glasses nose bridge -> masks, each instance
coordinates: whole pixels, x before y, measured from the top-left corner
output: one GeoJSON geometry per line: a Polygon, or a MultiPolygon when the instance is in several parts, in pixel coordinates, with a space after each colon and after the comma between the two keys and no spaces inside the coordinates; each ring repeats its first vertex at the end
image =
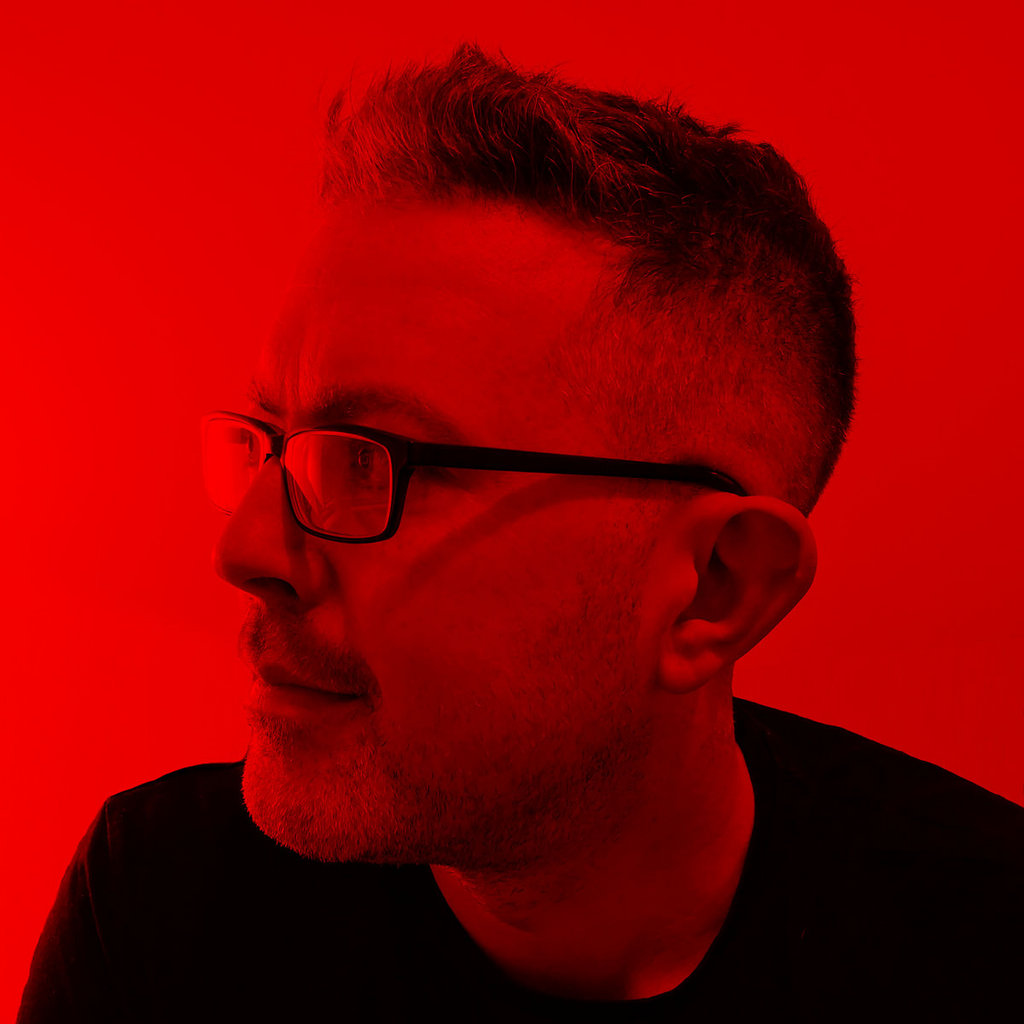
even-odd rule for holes
{"type": "Polygon", "coordinates": [[[291,498],[288,494],[287,475],[282,458],[284,449],[285,435],[263,431],[266,446],[263,457],[250,482],[250,488],[255,484],[256,478],[261,475],[272,458],[276,457],[279,461],[280,469],[284,477],[285,490],[289,506],[291,506],[291,498]]]}
{"type": "Polygon", "coordinates": [[[266,444],[262,459],[252,475],[239,504],[243,501],[251,501],[254,489],[267,487],[266,483],[257,483],[265,476],[268,464],[272,458],[277,457],[279,464],[276,471],[271,475],[280,483],[271,486],[282,486],[285,506],[293,521],[298,521],[288,483],[289,474],[283,463],[282,457],[287,436],[264,430],[263,434],[266,444]]]}
{"type": "Polygon", "coordinates": [[[266,436],[268,441],[268,448],[263,460],[263,465],[273,457],[282,459],[285,441],[285,435],[276,433],[272,434],[268,433],[266,436]]]}

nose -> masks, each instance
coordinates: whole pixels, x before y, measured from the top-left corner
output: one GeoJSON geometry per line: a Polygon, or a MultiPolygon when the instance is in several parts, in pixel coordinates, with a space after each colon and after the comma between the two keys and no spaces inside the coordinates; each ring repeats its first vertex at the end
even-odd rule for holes
{"type": "Polygon", "coordinates": [[[271,457],[264,464],[237,508],[230,516],[213,550],[213,564],[215,572],[233,586],[266,600],[287,600],[294,604],[312,601],[315,584],[306,541],[311,539],[299,526],[291,511],[285,488],[284,474],[278,457],[271,457]]]}

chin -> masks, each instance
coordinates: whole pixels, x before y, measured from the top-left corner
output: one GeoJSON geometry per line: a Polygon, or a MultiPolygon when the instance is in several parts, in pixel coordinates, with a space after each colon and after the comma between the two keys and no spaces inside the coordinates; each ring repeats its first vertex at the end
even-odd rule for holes
{"type": "Polygon", "coordinates": [[[639,764],[625,756],[633,751],[601,750],[589,757],[567,759],[560,746],[551,759],[528,758],[496,769],[493,755],[489,761],[439,749],[434,737],[420,736],[415,743],[387,744],[369,738],[337,744],[275,721],[263,728],[255,721],[243,773],[243,798],[254,824],[273,841],[303,857],[326,862],[445,865],[461,870],[507,872],[579,850],[593,836],[605,836],[618,818],[601,801],[608,787],[629,793],[639,764]],[[472,768],[453,769],[457,762],[471,762],[472,768]],[[580,795],[591,797],[581,807],[580,795]]]}
{"type": "Polygon", "coordinates": [[[254,731],[245,760],[242,784],[242,794],[248,813],[257,827],[278,844],[306,858],[332,862],[374,859],[379,852],[381,806],[371,808],[366,798],[368,758],[364,750],[361,756],[332,761],[309,750],[284,751],[254,731]]]}

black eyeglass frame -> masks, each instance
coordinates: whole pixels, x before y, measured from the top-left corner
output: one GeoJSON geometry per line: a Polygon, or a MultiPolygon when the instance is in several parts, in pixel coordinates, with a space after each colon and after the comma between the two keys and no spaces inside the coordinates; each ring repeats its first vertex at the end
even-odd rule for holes
{"type": "MultiPolygon", "coordinates": [[[[333,424],[300,429],[287,434],[270,424],[247,415],[221,410],[203,415],[201,422],[204,429],[208,422],[217,419],[239,421],[254,429],[264,442],[260,468],[274,455],[281,461],[286,481],[286,492],[293,518],[305,532],[323,539],[345,543],[371,543],[388,539],[396,533],[400,522],[409,481],[415,468],[422,467],[522,472],[678,481],[744,497],[748,494],[737,481],[728,475],[700,464],[672,464],[472,446],[422,442],[389,432],[354,424],[333,424]],[[289,439],[305,433],[343,433],[365,438],[387,448],[391,462],[392,492],[388,519],[383,532],[368,538],[350,538],[324,532],[304,523],[296,512],[296,502],[291,490],[296,485],[287,469],[285,454],[289,439]]],[[[232,512],[217,505],[228,515],[232,512]]]]}

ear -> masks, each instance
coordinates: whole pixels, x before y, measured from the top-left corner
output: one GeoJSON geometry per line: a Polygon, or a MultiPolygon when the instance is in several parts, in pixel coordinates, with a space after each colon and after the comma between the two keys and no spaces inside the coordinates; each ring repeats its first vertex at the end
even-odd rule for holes
{"type": "Polygon", "coordinates": [[[660,600],[657,674],[660,686],[673,692],[689,692],[699,687],[738,660],[770,632],[804,596],[813,581],[817,561],[816,546],[808,521],[798,509],[780,500],[763,496],[745,497],[719,494],[702,496],[690,502],[675,526],[675,540],[661,549],[668,561],[657,570],[662,584],[655,599],[660,600]]]}

